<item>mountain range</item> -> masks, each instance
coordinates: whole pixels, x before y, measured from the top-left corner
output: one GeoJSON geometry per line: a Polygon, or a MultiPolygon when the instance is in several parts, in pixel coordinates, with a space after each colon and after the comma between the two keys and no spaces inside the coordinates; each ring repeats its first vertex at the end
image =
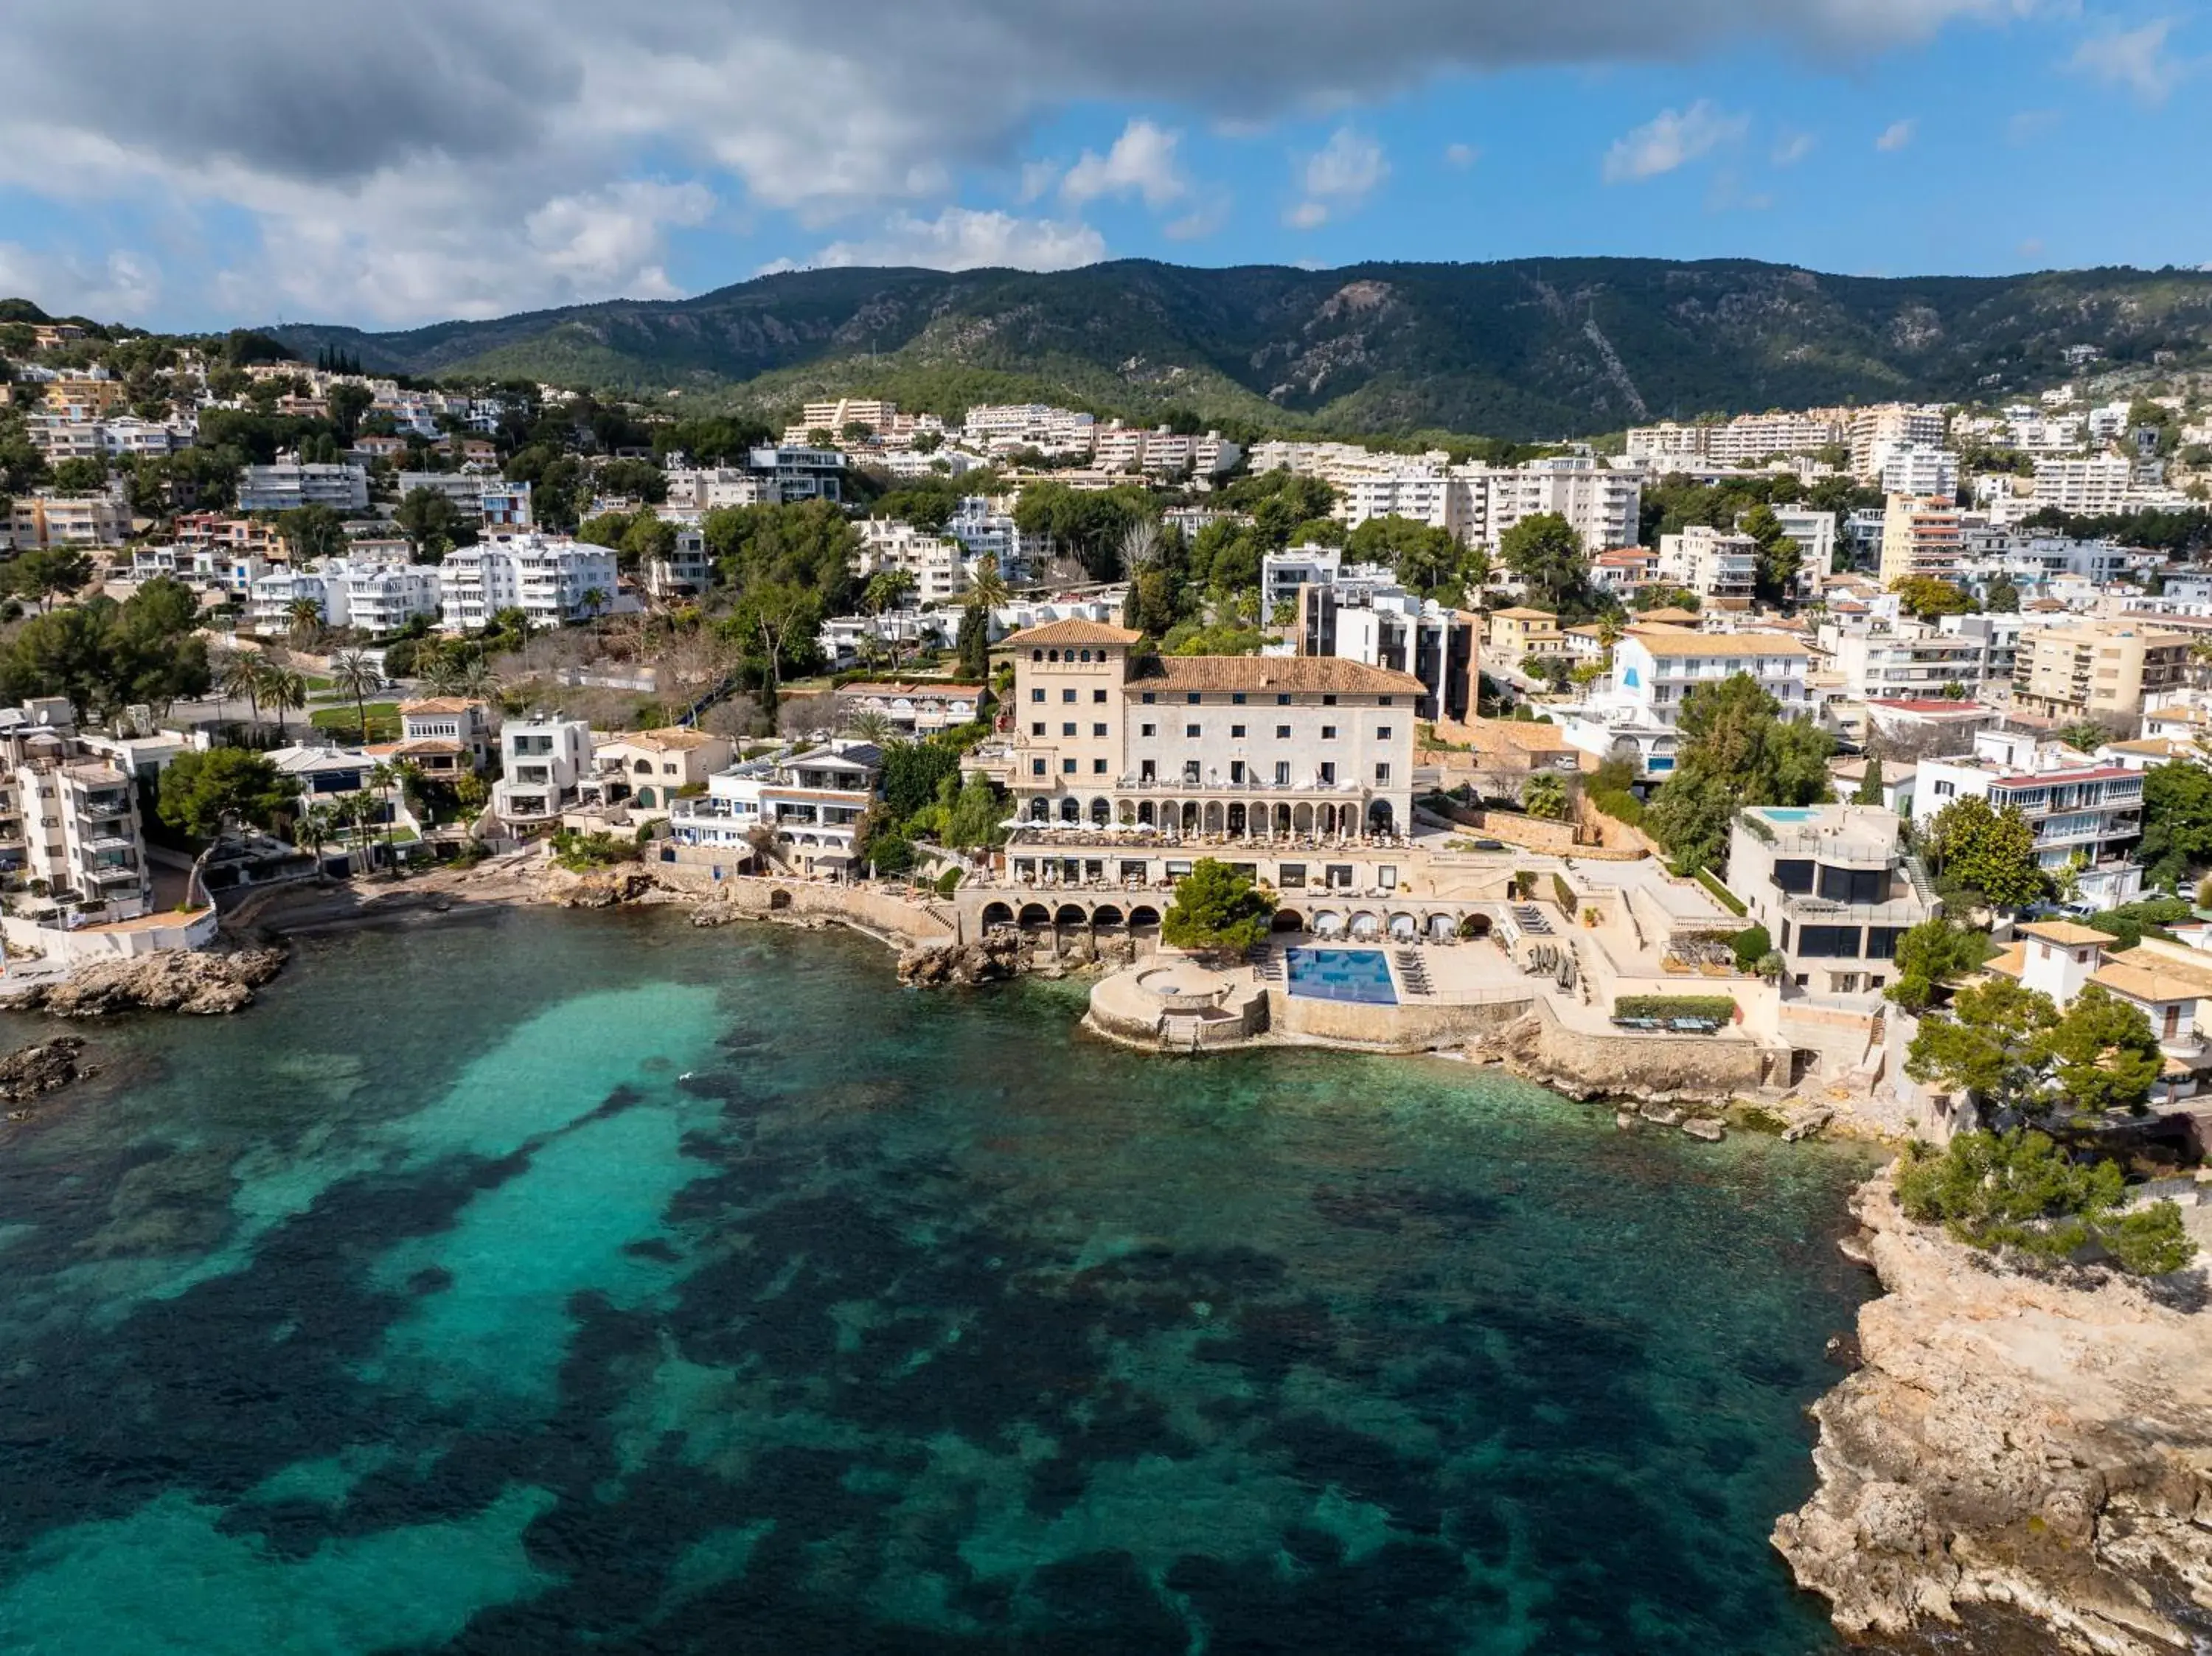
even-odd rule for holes
{"type": "Polygon", "coordinates": [[[2069,347],[2094,348],[2097,370],[2212,363],[2212,271],[2106,269],[1993,277],[1845,277],[1756,262],[1566,258],[1477,264],[1370,264],[1322,271],[1277,266],[1209,269],[1127,260],[1054,273],[842,268],[771,274],[684,300],[617,300],[387,333],[301,324],[265,329],[307,358],[325,344],[356,354],[368,370],[423,375],[526,378],[629,395],[681,392],[687,406],[784,416],[813,397],[882,394],[915,409],[954,413],[972,400],[1047,400],[1141,418],[1183,410],[1210,422],[1322,433],[1452,431],[1529,440],[1603,433],[1652,419],[1889,399],[1983,400],[2039,389],[2069,375],[2069,347]]]}

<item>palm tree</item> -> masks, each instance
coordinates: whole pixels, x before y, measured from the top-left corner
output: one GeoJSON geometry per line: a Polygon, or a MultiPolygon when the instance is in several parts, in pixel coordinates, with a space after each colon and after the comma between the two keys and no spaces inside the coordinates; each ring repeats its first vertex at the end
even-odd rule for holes
{"type": "Polygon", "coordinates": [[[364,652],[349,649],[337,652],[331,658],[330,671],[334,686],[356,701],[360,742],[365,744],[368,740],[365,708],[366,695],[382,687],[383,678],[377,666],[364,652]]]}
{"type": "Polygon", "coordinates": [[[608,603],[608,594],[602,589],[594,586],[584,590],[580,595],[580,605],[587,614],[596,616],[608,603]]]}
{"type": "Polygon", "coordinates": [[[987,554],[979,559],[971,577],[968,597],[969,606],[991,610],[1002,606],[1009,601],[1010,590],[994,555],[987,554]]]}
{"type": "Polygon", "coordinates": [[[321,854],[325,846],[336,835],[340,822],[339,811],[330,803],[319,802],[309,805],[299,814],[295,828],[295,839],[309,846],[316,860],[318,878],[325,877],[321,854]]]}
{"type": "Polygon", "coordinates": [[[1522,789],[1520,806],[1526,814],[1540,820],[1559,820],[1566,816],[1567,800],[1564,782],[1558,774],[1548,772],[1540,772],[1529,778],[1522,789]]]}
{"type": "Polygon", "coordinates": [[[872,576],[865,589],[864,598],[872,614],[879,616],[899,607],[916,591],[918,583],[912,571],[901,568],[884,568],[872,576]]]}
{"type": "Polygon", "coordinates": [[[391,796],[400,779],[398,771],[390,763],[380,763],[372,768],[368,777],[369,785],[378,791],[383,809],[384,839],[389,861],[392,843],[392,818],[391,810],[391,796]]]}
{"type": "Polygon", "coordinates": [[[848,735],[872,744],[880,745],[898,734],[897,728],[887,714],[878,709],[865,708],[854,713],[845,723],[848,735]]]}
{"type": "Polygon", "coordinates": [[[324,627],[323,611],[320,604],[313,598],[302,597],[291,601],[286,610],[289,624],[289,635],[295,647],[302,647],[321,638],[324,627]]]}
{"type": "Polygon", "coordinates": [[[257,652],[236,652],[226,654],[217,662],[215,671],[216,684],[224,695],[234,700],[242,696],[249,701],[253,732],[258,737],[259,697],[267,669],[264,661],[257,652]]]}
{"type": "Polygon", "coordinates": [[[502,681],[486,657],[479,653],[462,664],[456,679],[456,686],[460,693],[489,702],[497,700],[501,693],[502,681]]]}
{"type": "Polygon", "coordinates": [[[289,729],[285,715],[288,710],[301,710],[306,707],[308,696],[307,681],[301,673],[270,663],[267,664],[262,676],[260,694],[264,701],[279,713],[280,738],[289,742],[289,729]]]}

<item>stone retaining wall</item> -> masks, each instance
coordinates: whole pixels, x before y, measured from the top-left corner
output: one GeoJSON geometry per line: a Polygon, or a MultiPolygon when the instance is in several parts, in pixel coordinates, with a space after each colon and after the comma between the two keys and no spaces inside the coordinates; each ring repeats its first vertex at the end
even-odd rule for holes
{"type": "Polygon", "coordinates": [[[1565,1026],[1548,1004],[1540,998],[1528,1015],[1477,1046],[1478,1055],[1501,1058],[1517,1071],[1550,1087],[1581,1095],[1724,1097],[1789,1084],[1790,1051],[1741,1038],[1595,1032],[1565,1026]]]}
{"type": "Polygon", "coordinates": [[[713,868],[676,864],[647,864],[654,883],[668,889],[708,899],[749,915],[829,919],[853,922],[913,943],[936,943],[957,941],[956,924],[920,904],[860,887],[775,877],[728,875],[716,880],[713,868]]]}
{"type": "Polygon", "coordinates": [[[1389,1052],[1416,1052],[1460,1046],[1510,1025],[1531,1010],[1534,996],[1469,1003],[1401,1002],[1395,1006],[1347,1003],[1290,995],[1280,989],[1269,991],[1270,1024],[1279,1034],[1389,1052]]]}

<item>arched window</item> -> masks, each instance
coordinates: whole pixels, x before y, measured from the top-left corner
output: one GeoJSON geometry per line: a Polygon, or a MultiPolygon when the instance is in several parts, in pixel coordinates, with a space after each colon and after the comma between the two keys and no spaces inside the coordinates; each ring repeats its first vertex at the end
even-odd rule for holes
{"type": "Polygon", "coordinates": [[[1033,663],[1041,663],[1044,658],[1044,652],[1041,649],[1033,649],[1031,657],[1033,663]]]}
{"type": "Polygon", "coordinates": [[[1089,663],[1091,658],[1091,652],[1086,648],[1080,651],[1079,654],[1081,662],[1089,663]]]}
{"type": "Polygon", "coordinates": [[[1076,798],[1070,797],[1062,799],[1060,808],[1060,820],[1067,823],[1078,823],[1080,820],[1080,804],[1076,798]]]}
{"type": "Polygon", "coordinates": [[[1055,649],[1046,652],[1048,662],[1057,663],[1059,659],[1059,652],[1055,649]]]}

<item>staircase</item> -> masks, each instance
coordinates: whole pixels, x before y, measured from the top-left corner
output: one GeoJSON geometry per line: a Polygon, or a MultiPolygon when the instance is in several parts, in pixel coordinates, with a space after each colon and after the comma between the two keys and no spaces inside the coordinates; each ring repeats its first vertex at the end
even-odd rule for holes
{"type": "Polygon", "coordinates": [[[1932,909],[1939,901],[1923,861],[1917,852],[1910,852],[1901,859],[1901,864],[1918,902],[1932,909]]]}

